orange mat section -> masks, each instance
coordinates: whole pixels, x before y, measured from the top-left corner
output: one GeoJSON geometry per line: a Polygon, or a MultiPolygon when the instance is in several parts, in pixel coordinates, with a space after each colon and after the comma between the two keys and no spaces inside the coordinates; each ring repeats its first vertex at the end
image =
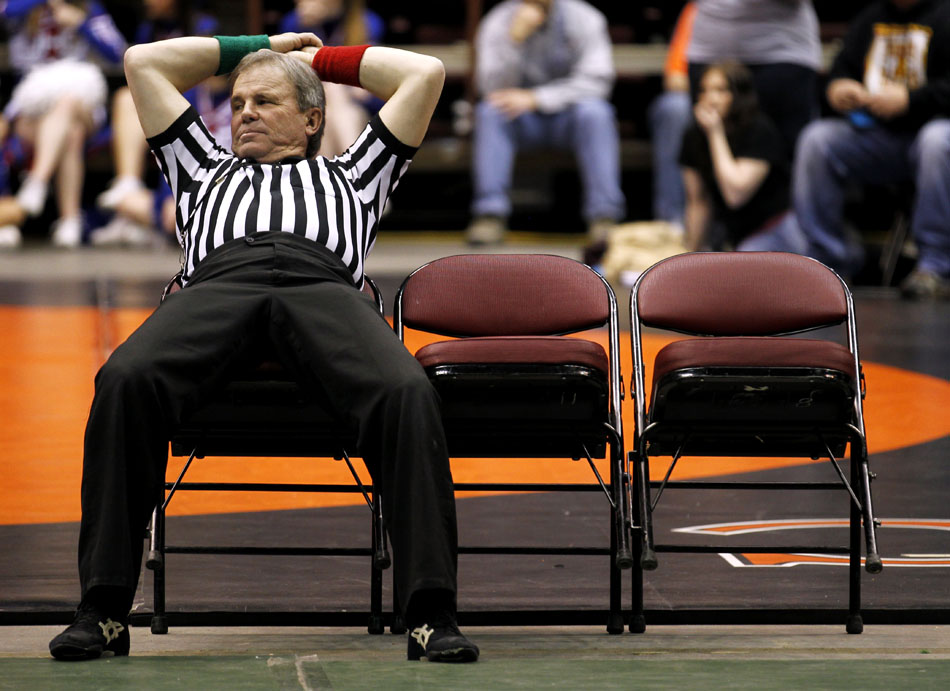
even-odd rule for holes
{"type": "MultiPolygon", "coordinates": [[[[83,430],[92,396],[94,374],[107,356],[151,311],[142,309],[117,309],[103,313],[94,308],[0,307],[0,420],[0,454],[4,480],[0,485],[0,524],[48,523],[80,520],[79,495],[83,430]]],[[[871,453],[912,445],[950,435],[950,382],[888,366],[865,362],[867,384],[866,419],[871,453]]],[[[352,481],[344,463],[319,459],[240,459],[216,458],[197,461],[187,477],[193,481],[210,481],[225,478],[248,481],[348,483],[352,481]]],[[[586,462],[536,459],[462,459],[453,462],[453,475],[458,482],[504,480],[541,482],[583,482],[593,480],[586,462]]],[[[170,506],[172,515],[299,508],[363,502],[361,495],[181,493],[170,506]]],[[[683,479],[801,464],[801,459],[684,459],[677,467],[676,477],[683,479]]],[[[631,367],[628,336],[622,337],[622,365],[628,393],[631,367]]],[[[647,342],[648,361],[669,340],[652,337],[647,342]]],[[[629,399],[624,404],[624,429],[633,430],[633,407],[629,399]]],[[[185,459],[174,458],[169,461],[168,477],[177,476],[185,459]]],[[[408,344],[413,351],[426,342],[415,338],[408,344]]],[[[606,348],[606,332],[596,335],[606,348]]],[[[598,466],[605,475],[608,467],[602,460],[598,466]]]]}

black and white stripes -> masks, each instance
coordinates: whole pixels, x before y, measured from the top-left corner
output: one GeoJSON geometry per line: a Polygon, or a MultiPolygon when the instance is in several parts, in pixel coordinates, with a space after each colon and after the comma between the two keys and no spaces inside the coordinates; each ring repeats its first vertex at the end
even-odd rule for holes
{"type": "Polygon", "coordinates": [[[365,257],[374,244],[381,211],[416,150],[396,140],[377,116],[369,123],[355,143],[338,158],[290,158],[274,164],[262,164],[246,159],[239,159],[216,144],[193,108],[189,108],[167,131],[148,140],[177,202],[177,223],[184,252],[184,283],[200,261],[222,243],[258,231],[281,231],[303,236],[328,247],[349,268],[357,285],[362,283],[365,257]]]}

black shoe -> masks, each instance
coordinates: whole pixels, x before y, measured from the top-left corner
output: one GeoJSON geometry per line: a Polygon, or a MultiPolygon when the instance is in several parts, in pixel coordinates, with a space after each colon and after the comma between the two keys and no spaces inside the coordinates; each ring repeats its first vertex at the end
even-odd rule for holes
{"type": "Polygon", "coordinates": [[[465,637],[453,622],[447,623],[437,623],[432,626],[424,624],[411,630],[409,634],[407,655],[409,660],[419,660],[424,657],[433,662],[472,662],[477,661],[479,654],[479,648],[465,637]]]}
{"type": "Polygon", "coordinates": [[[119,617],[107,617],[95,606],[83,603],[79,608],[72,624],[49,643],[50,652],[56,659],[74,661],[99,658],[103,653],[111,653],[116,656],[125,656],[129,654],[130,640],[127,620],[119,617]]]}

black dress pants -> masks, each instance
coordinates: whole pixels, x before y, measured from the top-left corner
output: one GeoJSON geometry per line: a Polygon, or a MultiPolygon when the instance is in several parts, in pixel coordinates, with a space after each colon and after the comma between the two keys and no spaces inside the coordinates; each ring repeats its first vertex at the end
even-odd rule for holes
{"type": "Polygon", "coordinates": [[[358,430],[358,449],[383,497],[384,517],[393,548],[395,584],[403,612],[414,591],[429,588],[456,591],[457,532],[453,486],[437,395],[417,361],[408,352],[372,302],[354,287],[348,270],[334,254],[314,242],[284,233],[257,233],[216,248],[199,265],[187,287],[167,297],[155,312],[116,350],[97,374],[93,402],[85,433],[79,565],[82,593],[96,586],[118,586],[135,591],[140,570],[144,531],[165,479],[169,439],[176,426],[207,392],[222,384],[230,368],[267,340],[304,380],[323,388],[345,418],[358,430]]]}

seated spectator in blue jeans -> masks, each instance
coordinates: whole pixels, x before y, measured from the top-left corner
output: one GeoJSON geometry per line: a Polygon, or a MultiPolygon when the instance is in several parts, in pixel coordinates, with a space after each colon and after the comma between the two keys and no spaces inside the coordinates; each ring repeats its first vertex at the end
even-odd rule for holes
{"type": "Polygon", "coordinates": [[[647,111],[651,133],[653,176],[653,214],[655,219],[666,221],[682,229],[685,200],[682,177],[678,162],[684,132],[692,122],[692,101],[690,95],[688,69],[686,54],[696,10],[695,2],[689,2],[683,9],[677,21],[666,58],[663,77],[664,91],[654,99],[647,111]]]}
{"type": "Polygon", "coordinates": [[[829,105],[842,116],[813,122],[801,135],[793,171],[793,197],[797,218],[809,241],[808,253],[848,276],[860,270],[864,252],[846,237],[842,224],[845,190],[849,184],[889,184],[912,180],[917,190],[910,230],[919,252],[916,267],[901,285],[902,293],[909,298],[950,298],[950,88],[950,4],[936,0],[877,0],[854,19],[831,70],[827,94],[829,105]]]}
{"type": "Polygon", "coordinates": [[[684,135],[680,156],[686,193],[685,224],[685,243],[689,250],[718,249],[718,238],[709,237],[713,226],[724,230],[728,246],[741,251],[784,251],[802,253],[807,244],[790,210],[789,189],[789,172],[782,135],[773,123],[760,111],[751,72],[740,63],[726,62],[708,67],[702,76],[694,112],[695,123],[684,135]]]}
{"type": "Polygon", "coordinates": [[[614,108],[609,100],[615,74],[605,15],[582,0],[506,0],[489,11],[480,24],[476,41],[476,81],[481,100],[475,108],[473,151],[473,220],[466,237],[471,244],[494,244],[502,241],[511,207],[509,196],[515,155],[519,150],[554,148],[574,151],[584,192],[583,212],[590,242],[604,242],[611,227],[625,215],[625,201],[620,185],[619,140],[614,108]]]}

